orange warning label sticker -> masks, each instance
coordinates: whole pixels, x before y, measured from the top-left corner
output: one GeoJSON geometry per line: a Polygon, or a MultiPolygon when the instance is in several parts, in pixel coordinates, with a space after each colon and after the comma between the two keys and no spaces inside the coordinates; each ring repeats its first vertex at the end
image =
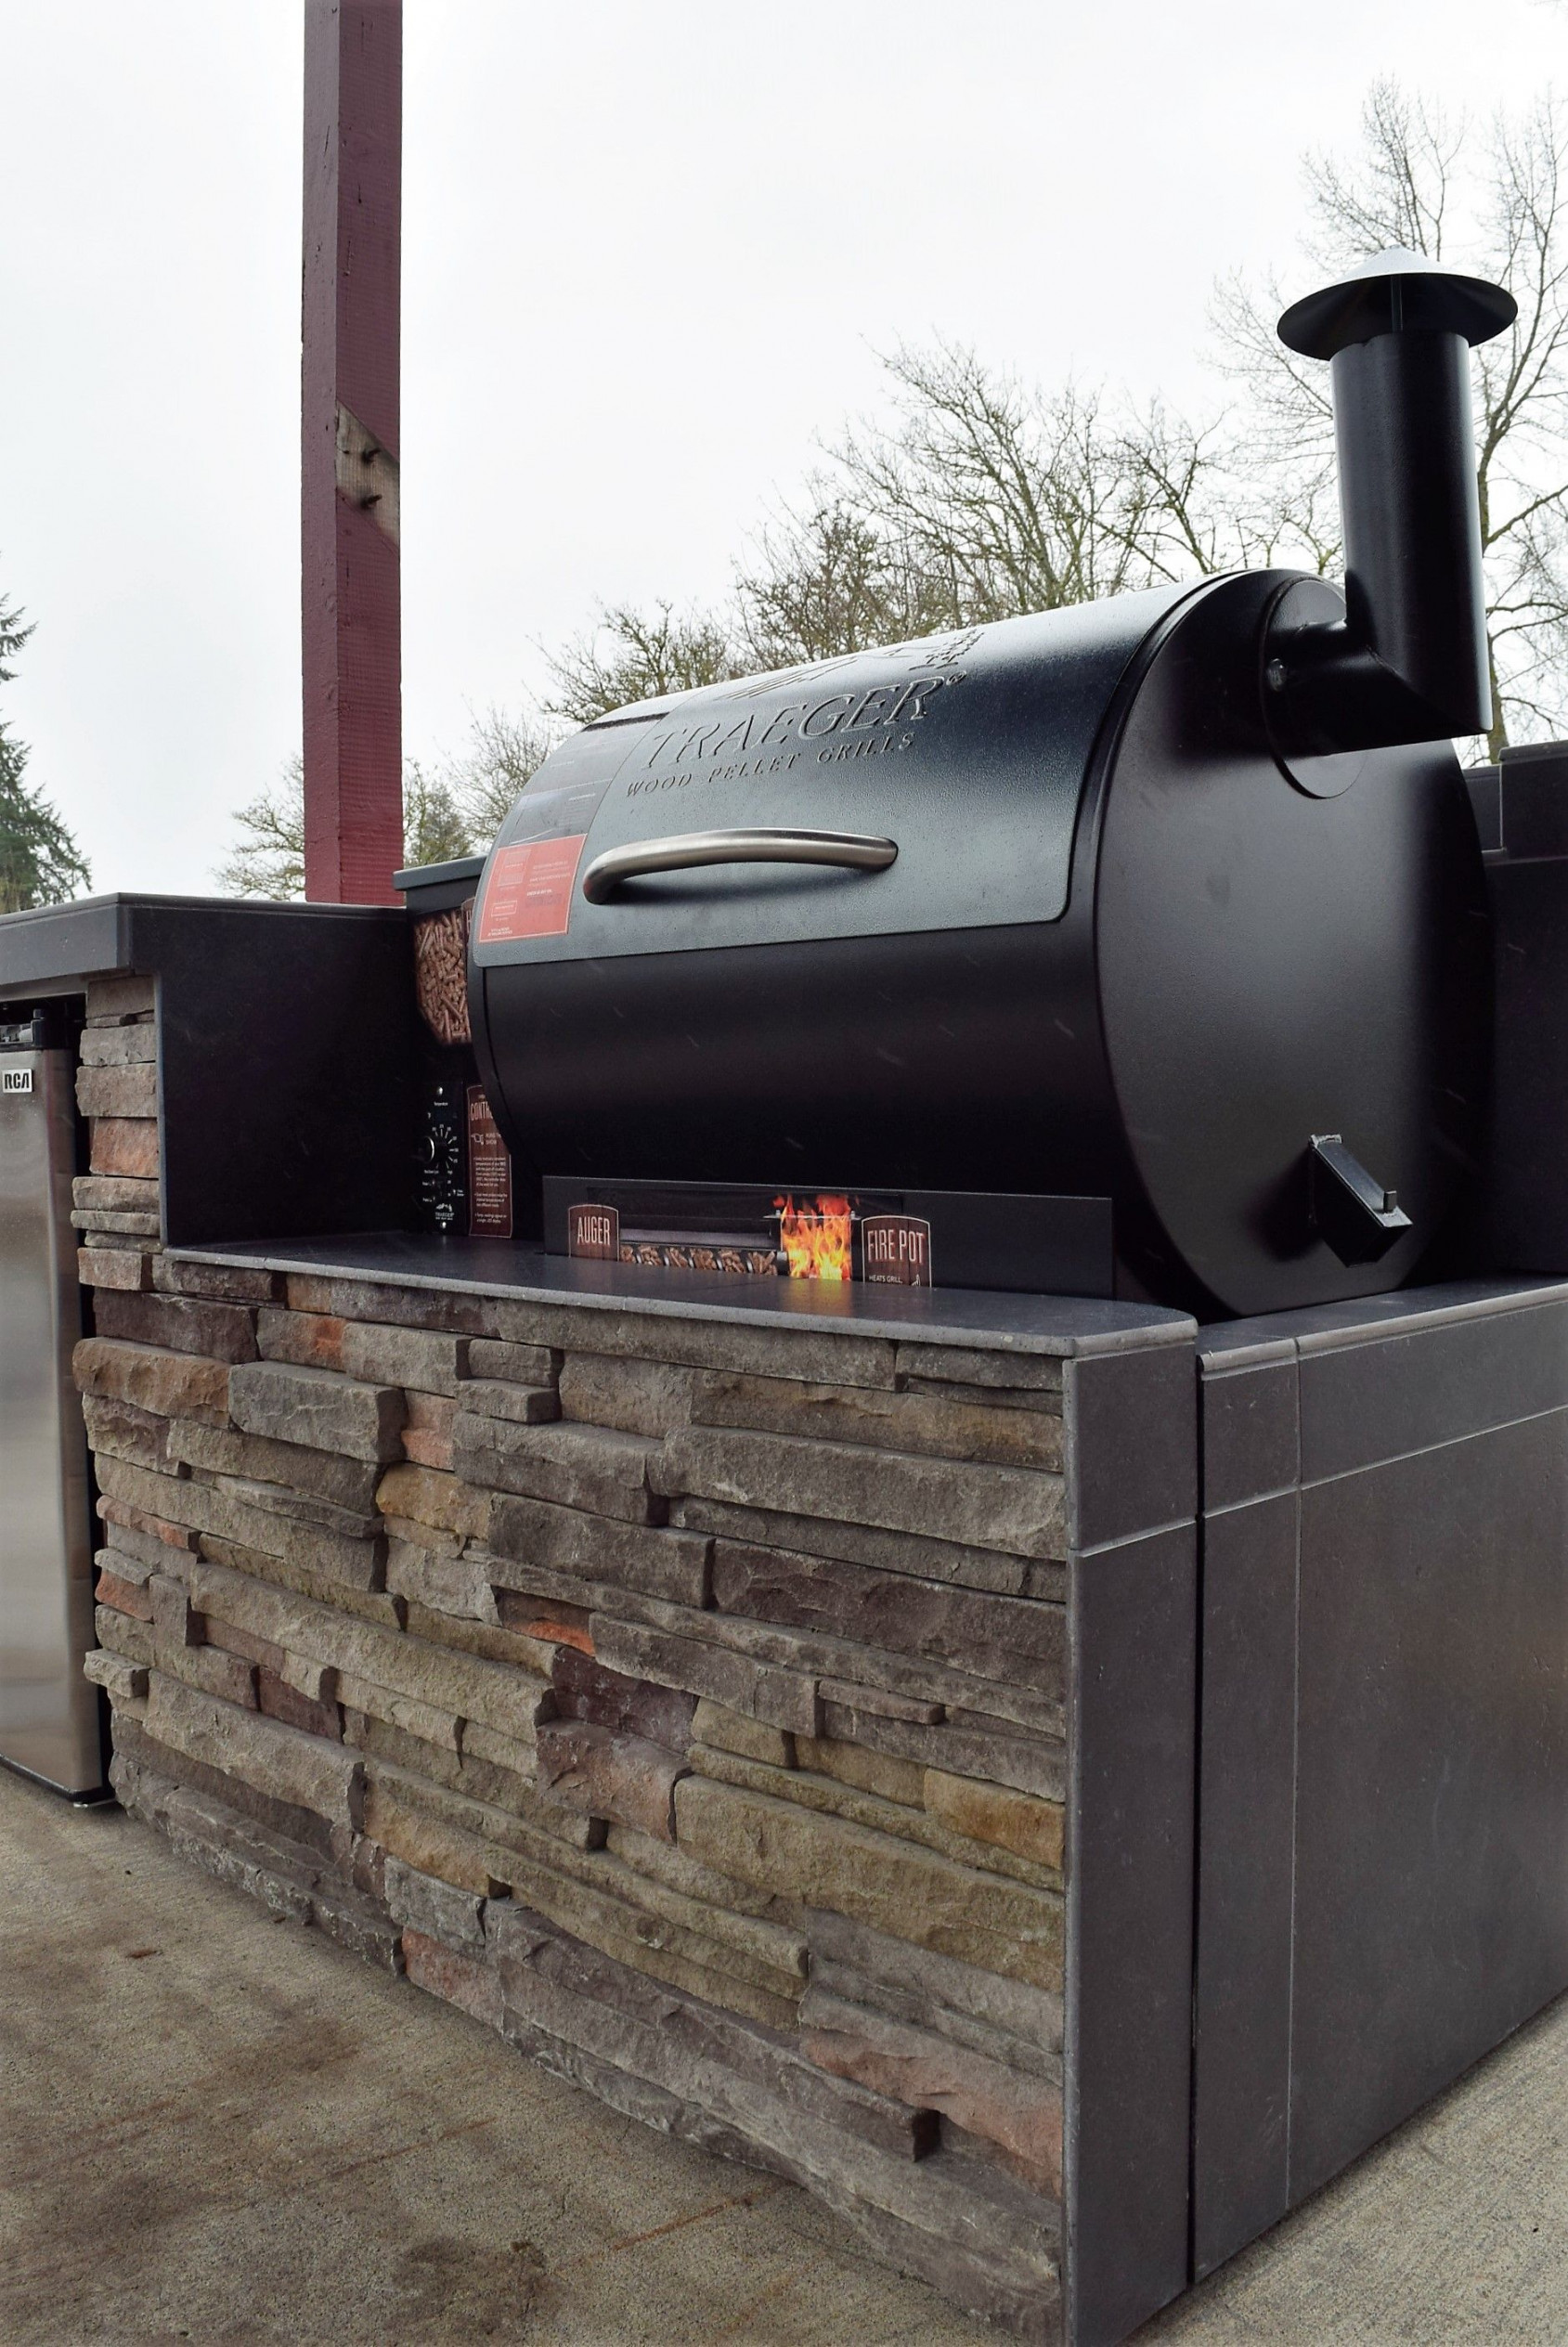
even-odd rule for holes
{"type": "Polygon", "coordinates": [[[486,880],[476,934],[480,945],[566,933],[569,925],[573,888],[587,836],[583,834],[504,846],[495,853],[486,880]]]}

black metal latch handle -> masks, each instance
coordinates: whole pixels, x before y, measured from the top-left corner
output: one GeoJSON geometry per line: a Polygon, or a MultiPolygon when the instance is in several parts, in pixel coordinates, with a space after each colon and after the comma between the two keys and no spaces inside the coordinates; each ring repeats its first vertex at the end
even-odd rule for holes
{"type": "Polygon", "coordinates": [[[1383,1188],[1344,1145],[1339,1134],[1313,1135],[1309,1151],[1309,1212],[1320,1237],[1347,1266],[1379,1261],[1412,1225],[1410,1218],[1399,1206],[1395,1190],[1383,1188]]]}
{"type": "Polygon", "coordinates": [[[886,837],[803,829],[760,827],[693,833],[633,843],[603,851],[590,863],[581,881],[582,895],[590,902],[603,903],[625,880],[648,875],[718,864],[776,862],[831,866],[871,873],[890,867],[899,854],[897,843],[886,837]]]}

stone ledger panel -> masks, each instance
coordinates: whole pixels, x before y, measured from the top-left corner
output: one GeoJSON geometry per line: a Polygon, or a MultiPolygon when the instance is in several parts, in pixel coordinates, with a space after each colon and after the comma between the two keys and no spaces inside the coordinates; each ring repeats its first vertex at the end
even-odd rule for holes
{"type": "Polygon", "coordinates": [[[788,1326],[770,1330],[179,1259],[160,1250],[151,992],[120,979],[111,1004],[92,995],[82,1083],[94,1157],[76,1196],[94,1327],[76,1360],[101,1495],[97,1678],[113,1706],[116,1791],[197,1862],[484,2020],[528,2054],[647,2123],[802,2183],[841,2212],[877,2253],[1030,2339],[1061,2336],[1069,1508],[1061,1362],[788,1326]]]}

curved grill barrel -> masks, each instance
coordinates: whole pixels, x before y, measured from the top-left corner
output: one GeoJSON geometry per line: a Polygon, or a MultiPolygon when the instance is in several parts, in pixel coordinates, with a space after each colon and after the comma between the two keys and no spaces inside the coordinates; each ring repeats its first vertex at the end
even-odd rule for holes
{"type": "Polygon", "coordinates": [[[516,802],[487,860],[472,928],[471,1017],[486,1089],[515,1154],[538,1175],[870,1191],[1005,1192],[1113,1200],[1118,1288],[1210,1312],[1259,1313],[1397,1287],[1430,1246],[1474,1155],[1487,1072],[1488,937],[1476,828],[1447,732],[1478,720],[1473,502],[1448,345],[1506,322],[1507,296],[1381,255],[1382,275],[1350,280],[1286,317],[1334,357],[1345,446],[1351,608],[1324,582],[1277,571],[1244,574],[1014,620],[638,706],[576,734],[554,753],[516,802]],[[1441,507],[1428,562],[1406,525],[1441,507]],[[1401,333],[1395,278],[1423,323],[1401,333]],[[1438,425],[1412,437],[1412,403],[1438,425]]]}

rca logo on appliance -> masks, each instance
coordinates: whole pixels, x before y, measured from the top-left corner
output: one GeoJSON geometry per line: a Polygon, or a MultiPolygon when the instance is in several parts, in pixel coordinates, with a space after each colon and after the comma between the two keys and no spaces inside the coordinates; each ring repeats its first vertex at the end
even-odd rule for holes
{"type": "Polygon", "coordinates": [[[0,1072],[0,1095],[17,1095],[31,1094],[33,1088],[33,1073],[30,1068],[6,1069],[0,1072]]]}

